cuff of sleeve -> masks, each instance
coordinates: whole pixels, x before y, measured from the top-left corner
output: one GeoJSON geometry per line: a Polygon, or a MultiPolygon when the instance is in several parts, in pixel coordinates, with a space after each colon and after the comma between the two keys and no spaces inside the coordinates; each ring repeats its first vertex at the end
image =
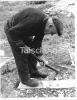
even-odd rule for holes
{"type": "Polygon", "coordinates": [[[16,40],[16,45],[20,47],[25,46],[24,42],[22,40],[18,40],[17,42],[16,40]]]}

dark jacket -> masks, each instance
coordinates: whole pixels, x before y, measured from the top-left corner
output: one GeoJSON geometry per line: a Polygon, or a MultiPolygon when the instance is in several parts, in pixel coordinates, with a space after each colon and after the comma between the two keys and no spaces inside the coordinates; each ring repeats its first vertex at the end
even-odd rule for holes
{"type": "Polygon", "coordinates": [[[24,44],[25,44],[29,45],[27,44],[32,43],[30,39],[31,36],[36,36],[34,37],[38,39],[38,42],[40,37],[40,36],[44,34],[44,30],[47,19],[45,20],[46,17],[44,13],[39,10],[35,8],[27,8],[22,11],[13,16],[10,20],[9,19],[5,28],[5,32],[7,33],[7,31],[9,35],[11,39],[11,40],[15,42],[16,40],[16,44],[17,42],[20,46],[24,44]]]}

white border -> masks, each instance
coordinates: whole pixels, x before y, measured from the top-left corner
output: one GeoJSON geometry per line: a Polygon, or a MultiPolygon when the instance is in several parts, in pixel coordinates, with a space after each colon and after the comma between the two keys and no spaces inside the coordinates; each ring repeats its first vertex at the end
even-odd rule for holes
{"type": "MultiPolygon", "coordinates": [[[[77,80],[77,70],[76,65],[77,67],[77,61],[76,63],[77,59],[77,55],[76,57],[77,53],[77,10],[76,12],[77,8],[77,2],[76,0],[75,11],[75,86],[77,90],[77,84],[76,86],[77,80]]],[[[65,98],[67,97],[63,98],[65,97],[60,98],[56,97],[58,98],[52,97],[46,99],[48,100],[52,100],[50,99],[56,100],[54,99],[58,100],[62,99],[60,100],[67,100],[65,99],[70,100],[77,100],[77,97],[72,97],[74,98],[69,97],[65,98]]],[[[14,2],[15,1],[23,1],[21,0],[0,0],[0,2],[3,1],[10,1],[14,2]]],[[[25,1],[38,1],[38,0],[22,0],[25,1]]],[[[44,100],[46,98],[37,98],[40,100],[44,100]]],[[[30,98],[31,99],[35,100],[34,99],[36,100],[36,98],[30,98]]],[[[24,98],[28,100],[29,98],[24,98]]],[[[52,1],[50,0],[45,0],[48,1],[52,1]]],[[[17,98],[20,99],[24,99],[22,98],[17,98]]],[[[39,1],[43,1],[44,0],[40,0],[39,1]]],[[[15,98],[10,98],[13,99],[15,98]]],[[[1,99],[3,99],[2,97],[1,99]]],[[[9,99],[8,97],[7,99],[9,99]]],[[[5,98],[4,97],[4,99],[5,99],[5,98]]]]}
{"type": "MultiPolygon", "coordinates": [[[[77,10],[76,11],[77,7],[77,0],[75,3],[75,78],[77,84],[77,10]]],[[[77,85],[76,86],[76,97],[77,95],[77,85]]]]}
{"type": "Polygon", "coordinates": [[[52,1],[50,0],[0,0],[1,1],[13,1],[11,2],[18,1],[52,1]]]}

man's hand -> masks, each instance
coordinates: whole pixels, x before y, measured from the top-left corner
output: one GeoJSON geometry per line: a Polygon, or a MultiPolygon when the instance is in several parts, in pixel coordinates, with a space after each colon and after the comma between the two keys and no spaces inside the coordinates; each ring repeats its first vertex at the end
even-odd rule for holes
{"type": "Polygon", "coordinates": [[[35,37],[36,36],[29,36],[28,39],[33,42],[35,37]]]}

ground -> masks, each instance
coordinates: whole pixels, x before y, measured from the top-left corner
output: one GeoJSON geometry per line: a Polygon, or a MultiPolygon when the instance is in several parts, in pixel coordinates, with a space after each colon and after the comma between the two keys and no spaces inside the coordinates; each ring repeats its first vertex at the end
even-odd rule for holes
{"type": "Polygon", "coordinates": [[[10,57],[11,60],[5,64],[2,65],[0,69],[1,73],[1,91],[2,97],[61,97],[59,96],[66,97],[75,97],[75,88],[76,87],[55,89],[51,88],[33,88],[21,90],[17,88],[16,89],[17,81],[19,81],[18,73],[16,67],[16,66],[11,50],[5,34],[4,31],[4,26],[6,22],[7,18],[8,19],[14,14],[20,10],[28,6],[37,7],[42,10],[46,13],[51,15],[53,16],[57,16],[63,22],[64,28],[62,37],[58,37],[57,35],[52,36],[48,35],[45,36],[42,43],[43,55],[49,62],[49,65],[54,66],[57,70],[61,71],[56,75],[55,76],[55,72],[43,66],[42,67],[38,67],[38,70],[43,73],[47,73],[48,75],[48,77],[44,80],[54,80],[54,78],[57,80],[62,80],[75,79],[75,67],[74,62],[75,62],[74,58],[75,48],[75,38],[74,29],[75,31],[74,22],[74,13],[72,9],[73,9],[74,4],[73,0],[71,0],[71,2],[67,3],[69,2],[64,3],[66,0],[63,2],[60,0],[52,0],[52,2],[47,2],[44,4],[35,4],[35,2],[14,2],[0,2],[0,39],[0,50],[3,50],[5,54],[5,55],[0,57],[0,63],[5,62],[10,57]],[[65,6],[62,6],[62,2],[63,4],[65,6]],[[60,65],[59,67],[57,66],[60,65]],[[65,66],[64,68],[62,67],[65,66]]]}

